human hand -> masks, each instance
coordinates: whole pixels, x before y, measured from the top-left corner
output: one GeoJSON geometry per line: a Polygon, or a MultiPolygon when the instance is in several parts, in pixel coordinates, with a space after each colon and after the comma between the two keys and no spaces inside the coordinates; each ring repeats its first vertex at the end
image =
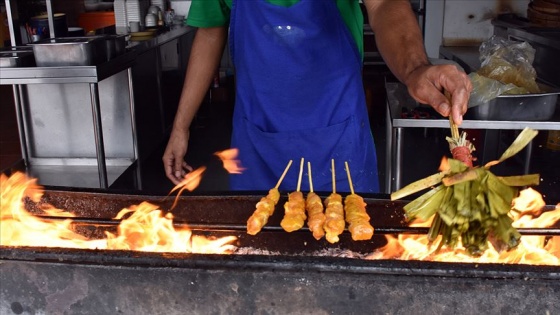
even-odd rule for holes
{"type": "Polygon", "coordinates": [[[177,131],[173,130],[162,158],[166,175],[175,185],[179,184],[187,173],[194,169],[184,161],[188,146],[189,132],[177,131]]]}
{"type": "Polygon", "coordinates": [[[405,83],[411,96],[418,102],[432,106],[437,112],[446,117],[451,115],[456,125],[462,124],[462,116],[467,110],[468,100],[472,89],[472,85],[468,76],[453,65],[425,65],[417,68],[410,73],[405,83]],[[451,105],[443,93],[444,90],[451,94],[451,105]]]}

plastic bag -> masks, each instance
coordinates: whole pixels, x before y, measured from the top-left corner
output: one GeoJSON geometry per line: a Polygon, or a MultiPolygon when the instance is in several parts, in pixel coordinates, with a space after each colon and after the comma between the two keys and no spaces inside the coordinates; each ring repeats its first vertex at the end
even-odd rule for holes
{"type": "Polygon", "coordinates": [[[468,104],[468,108],[476,106],[481,105],[497,97],[502,94],[506,94],[510,91],[513,91],[520,88],[513,84],[504,84],[499,81],[485,77],[474,72],[468,74],[473,87],[469,100],[468,104]]]}
{"type": "Polygon", "coordinates": [[[497,36],[492,36],[490,39],[482,43],[479,50],[480,51],[481,67],[477,72],[479,75],[499,81],[504,84],[513,84],[521,89],[516,92],[521,93],[526,91],[530,93],[538,93],[539,89],[536,80],[536,71],[532,65],[535,54],[535,50],[528,42],[520,42],[508,40],[497,36]]]}

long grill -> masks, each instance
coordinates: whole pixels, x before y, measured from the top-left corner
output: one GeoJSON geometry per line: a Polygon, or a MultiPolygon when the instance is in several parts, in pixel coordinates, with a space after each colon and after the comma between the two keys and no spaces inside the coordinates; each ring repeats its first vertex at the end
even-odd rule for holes
{"type": "MultiPolygon", "coordinates": [[[[203,313],[254,314],[295,313],[299,314],[356,313],[424,314],[441,313],[479,314],[485,313],[532,314],[560,314],[558,295],[560,291],[560,266],[448,263],[394,260],[365,260],[361,258],[387,243],[383,234],[422,233],[422,228],[408,228],[402,213],[403,201],[391,202],[379,194],[365,197],[376,233],[370,241],[354,242],[346,231],[335,245],[315,240],[307,229],[290,233],[284,232],[279,225],[283,212],[281,206],[286,199],[281,199],[275,213],[261,233],[253,236],[245,234],[245,223],[262,193],[244,195],[194,196],[181,197],[177,207],[172,210],[177,226],[187,225],[198,234],[217,236],[233,235],[238,237],[235,255],[216,255],[25,247],[0,247],[0,314],[163,314],[203,313]]],[[[47,190],[42,201],[75,214],[74,223],[78,232],[90,238],[102,238],[104,231],[114,231],[119,221],[113,219],[121,209],[145,201],[158,205],[164,210],[169,210],[174,202],[172,197],[121,194],[93,191],[51,191],[47,190]]],[[[560,235],[560,227],[538,230],[521,230],[525,234],[560,235]]],[[[37,205],[29,202],[25,205],[31,213],[39,213],[37,205]]]]}

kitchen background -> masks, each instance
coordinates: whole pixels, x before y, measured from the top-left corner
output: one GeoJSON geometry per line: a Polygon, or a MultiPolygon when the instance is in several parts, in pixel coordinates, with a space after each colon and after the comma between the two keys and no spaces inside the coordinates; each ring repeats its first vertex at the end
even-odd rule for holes
{"type": "MultiPolygon", "coordinates": [[[[424,29],[425,44],[429,57],[438,58],[440,45],[454,46],[475,45],[488,38],[493,33],[492,19],[501,14],[513,14],[517,16],[526,18],[528,5],[532,0],[411,0],[412,5],[418,14],[419,20],[424,29]]],[[[79,26],[79,18],[86,13],[86,3],[109,3],[113,0],[84,0],[80,1],[72,0],[56,0],[52,2],[54,12],[66,12],[68,26],[79,26]]],[[[168,2],[177,15],[187,16],[192,0],[172,0],[168,2]]],[[[7,26],[6,7],[4,2],[0,6],[3,18],[2,29],[2,42],[9,40],[7,26]]],[[[20,2],[43,2],[45,1],[25,0],[20,2]]],[[[96,8],[94,4],[90,8],[96,8]]],[[[89,13],[93,16],[97,13],[89,13]]]]}
{"type": "MultiPolygon", "coordinates": [[[[554,20],[543,21],[530,14],[534,2],[527,0],[494,1],[484,0],[411,0],[423,32],[427,54],[435,61],[453,62],[467,71],[474,71],[479,67],[478,50],[480,43],[496,33],[506,34],[513,31],[521,31],[538,46],[536,65],[539,77],[555,88],[560,86],[558,62],[547,58],[558,56],[560,52],[558,32],[554,33],[558,26],[552,27],[554,20]],[[536,34],[532,29],[540,29],[536,34]]],[[[160,125],[163,131],[142,138],[150,144],[138,143],[142,150],[139,160],[110,180],[110,188],[121,190],[141,190],[164,194],[173,187],[163,174],[161,158],[179,94],[191,38],[189,34],[183,42],[184,53],[180,55],[174,53],[179,44],[165,45],[158,51],[159,61],[153,58],[153,63],[163,67],[157,79],[166,92],[159,91],[166,113],[160,125]]],[[[208,165],[207,176],[203,179],[199,191],[227,191],[227,176],[213,156],[214,152],[228,148],[233,94],[233,81],[231,65],[226,50],[217,77],[217,84],[209,88],[207,98],[194,122],[188,160],[195,166],[208,165]]],[[[376,49],[374,33],[365,25],[364,87],[368,98],[368,107],[378,151],[380,173],[383,192],[390,192],[396,181],[391,167],[387,162],[395,157],[388,150],[387,82],[395,82],[376,49]]],[[[401,185],[434,173],[442,156],[448,154],[445,138],[448,130],[439,128],[404,128],[402,136],[405,140],[401,185]]],[[[1,98],[0,169],[16,169],[22,167],[12,86],[3,83],[0,87],[1,98]]],[[[551,132],[544,130],[538,136],[533,147],[530,168],[531,172],[542,172],[544,179],[543,192],[553,196],[560,196],[559,187],[560,177],[555,167],[560,157],[560,152],[554,147],[547,145],[551,132]]],[[[109,10],[99,9],[91,11],[92,6],[106,4],[112,1],[88,1],[52,0],[53,12],[65,12],[68,27],[83,27],[86,33],[91,28],[107,27],[107,21],[98,17],[113,13],[109,10]]],[[[187,16],[191,1],[175,0],[168,3],[177,16],[187,16]]],[[[527,164],[522,157],[497,170],[506,173],[521,173],[527,164]]],[[[505,130],[493,136],[498,147],[508,145],[516,134],[516,130],[505,130]]],[[[2,44],[7,47],[10,43],[6,17],[6,2],[1,5],[3,18],[2,29],[2,44]]],[[[47,186],[67,186],[57,174],[38,178],[47,186]]],[[[144,129],[147,121],[158,115],[146,104],[147,113],[138,109],[144,129]]],[[[470,135],[477,137],[481,152],[485,135],[485,130],[469,130],[470,135]]],[[[86,187],[97,187],[97,179],[94,175],[92,180],[80,183],[86,187]]],[[[143,81],[138,74],[140,67],[135,66],[132,71],[135,82],[143,81]]],[[[154,97],[149,95],[143,97],[137,95],[135,99],[150,99],[156,104],[154,97]]],[[[142,53],[148,63],[152,60],[142,53]]],[[[554,121],[558,115],[557,105],[554,121]]]]}

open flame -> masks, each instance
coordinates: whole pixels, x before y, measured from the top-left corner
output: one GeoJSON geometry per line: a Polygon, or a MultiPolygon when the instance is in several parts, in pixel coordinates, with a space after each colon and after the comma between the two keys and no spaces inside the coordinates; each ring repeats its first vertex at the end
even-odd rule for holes
{"type": "MultiPolygon", "coordinates": [[[[43,189],[37,184],[35,179],[30,179],[20,172],[8,177],[2,173],[0,177],[0,245],[7,246],[30,246],[96,249],[110,249],[161,252],[211,253],[220,254],[231,253],[234,249],[232,243],[237,238],[233,236],[224,237],[216,239],[193,235],[191,230],[185,228],[181,229],[176,229],[173,224],[173,217],[171,213],[165,214],[154,205],[146,202],[121,210],[115,219],[120,220],[117,234],[106,232],[107,239],[90,240],[72,230],[72,219],[60,220],[45,220],[31,214],[25,209],[23,200],[27,197],[33,202],[38,203],[43,193],[43,189]]],[[[52,207],[41,209],[46,214],[51,216],[72,217],[71,213],[52,207]]]]}
{"type": "MultiPolygon", "coordinates": [[[[45,215],[62,217],[60,220],[49,220],[30,214],[25,208],[24,199],[38,203],[43,195],[43,188],[37,184],[36,179],[31,179],[20,173],[16,173],[10,177],[0,174],[0,246],[28,246],[126,250],[158,252],[212,253],[225,254],[231,253],[236,249],[232,244],[236,237],[230,236],[217,239],[194,235],[188,228],[179,229],[173,225],[173,214],[164,212],[155,205],[145,202],[121,210],[114,219],[120,221],[116,234],[105,232],[107,238],[91,240],[73,230],[72,213],[48,205],[40,209],[45,215]]],[[[426,235],[408,235],[402,234],[397,237],[387,236],[387,245],[368,256],[367,259],[391,259],[483,263],[499,263],[545,265],[560,265],[560,236],[549,237],[524,235],[519,246],[512,251],[503,251],[490,245],[481,257],[471,257],[464,248],[458,247],[454,249],[438,248],[438,241],[430,244],[426,235]]],[[[545,203],[538,192],[530,188],[520,192],[519,197],[513,200],[511,214],[516,228],[541,228],[550,227],[560,220],[560,203],[554,210],[542,211],[545,203]]],[[[192,172],[189,180],[185,179],[184,187],[192,188],[191,184],[199,182],[204,168],[192,172]]],[[[416,221],[411,226],[429,227],[431,222],[416,221]]]]}
{"type": "MultiPolygon", "coordinates": [[[[178,202],[180,196],[184,190],[192,191],[196,189],[199,185],[202,179],[202,176],[206,169],[203,165],[202,167],[188,173],[184,176],[183,180],[172,189],[169,194],[178,191],[177,195],[171,208],[174,209],[178,202]]],[[[223,166],[226,171],[231,174],[241,174],[244,169],[241,165],[241,161],[236,159],[238,155],[239,150],[236,148],[231,148],[226,150],[214,153],[223,162],[223,166]]]]}
{"type": "Polygon", "coordinates": [[[237,148],[233,148],[214,153],[219,157],[223,163],[223,167],[231,174],[240,174],[246,169],[241,166],[241,161],[236,159],[238,155],[239,151],[237,148]]]}
{"type": "MultiPolygon", "coordinates": [[[[538,265],[560,265],[560,236],[553,237],[525,235],[521,237],[521,241],[517,248],[509,251],[501,251],[489,243],[489,248],[479,257],[474,257],[468,254],[466,250],[460,246],[454,249],[438,248],[439,238],[430,245],[427,235],[401,235],[397,237],[386,236],[388,243],[382,248],[368,256],[367,259],[387,259],[420,260],[446,262],[491,263],[527,264],[538,265]]],[[[513,226],[517,228],[539,228],[550,227],[560,220],[560,203],[554,210],[543,212],[545,204],[540,193],[529,188],[520,192],[519,196],[512,201],[512,210],[510,214],[514,220],[513,226]]],[[[419,227],[428,227],[432,225],[430,221],[422,222],[416,221],[409,225],[419,227]]]]}

